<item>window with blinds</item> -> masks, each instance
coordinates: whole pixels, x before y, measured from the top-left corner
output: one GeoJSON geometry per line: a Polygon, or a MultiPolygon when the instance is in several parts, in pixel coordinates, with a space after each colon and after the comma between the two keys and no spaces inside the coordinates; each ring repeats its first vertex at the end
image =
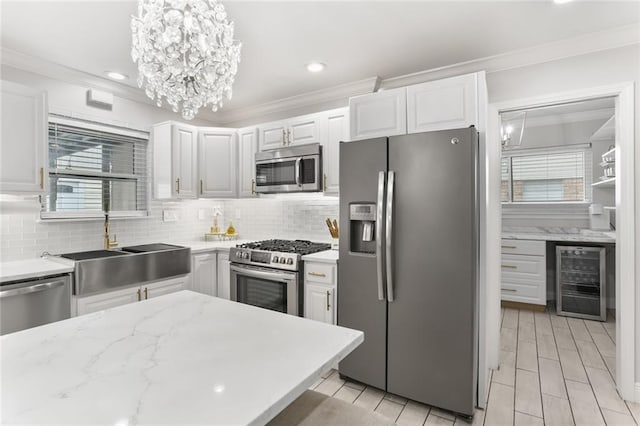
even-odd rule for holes
{"type": "Polygon", "coordinates": [[[111,216],[122,217],[147,215],[147,155],[148,137],[147,133],[53,116],[49,118],[49,188],[42,214],[42,218],[101,217],[108,211],[111,216]]]}
{"type": "Polygon", "coordinates": [[[591,198],[592,166],[591,150],[581,149],[582,150],[541,152],[542,150],[535,150],[535,153],[526,154],[520,152],[504,153],[502,160],[501,187],[501,198],[503,202],[588,202],[591,198]]]}

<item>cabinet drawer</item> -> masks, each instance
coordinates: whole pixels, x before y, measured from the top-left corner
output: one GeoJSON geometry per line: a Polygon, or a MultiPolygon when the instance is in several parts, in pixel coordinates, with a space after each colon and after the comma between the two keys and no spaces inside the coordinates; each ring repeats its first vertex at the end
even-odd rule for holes
{"type": "Polygon", "coordinates": [[[335,265],[322,263],[313,263],[305,262],[304,266],[305,268],[305,281],[312,282],[327,284],[334,284],[335,269],[335,265]]]}
{"type": "Polygon", "coordinates": [[[502,239],[501,248],[503,254],[512,254],[533,255],[544,256],[546,252],[546,241],[522,240],[518,240],[502,239]]]}
{"type": "Polygon", "coordinates": [[[544,305],[546,304],[546,287],[544,286],[518,283],[513,282],[503,281],[501,287],[501,299],[503,300],[544,305]]]}
{"type": "Polygon", "coordinates": [[[511,279],[523,280],[535,283],[544,283],[546,280],[546,264],[544,256],[517,255],[513,254],[503,254],[501,258],[501,274],[503,282],[508,281],[511,279]]]}

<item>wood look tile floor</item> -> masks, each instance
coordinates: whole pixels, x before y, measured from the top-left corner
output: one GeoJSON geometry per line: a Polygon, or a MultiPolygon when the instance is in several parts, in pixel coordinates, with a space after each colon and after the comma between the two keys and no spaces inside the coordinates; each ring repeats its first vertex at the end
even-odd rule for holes
{"type": "MultiPolygon", "coordinates": [[[[541,313],[515,309],[503,308],[501,322],[501,368],[492,372],[487,410],[476,410],[472,424],[489,426],[516,425],[621,425],[640,425],[640,403],[624,402],[615,390],[615,325],[613,317],[606,323],[557,316],[553,313],[541,313]]],[[[311,389],[362,407],[380,414],[400,425],[469,425],[464,419],[456,418],[450,413],[370,387],[340,379],[338,372],[333,370],[314,385],[311,389]]]]}

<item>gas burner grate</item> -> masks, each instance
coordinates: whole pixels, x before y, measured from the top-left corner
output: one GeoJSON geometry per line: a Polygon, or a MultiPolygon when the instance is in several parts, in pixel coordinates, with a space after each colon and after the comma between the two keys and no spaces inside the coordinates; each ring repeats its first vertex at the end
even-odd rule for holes
{"type": "Polygon", "coordinates": [[[269,240],[265,240],[236,245],[239,248],[252,249],[256,250],[271,251],[285,253],[293,253],[303,255],[314,253],[321,251],[329,250],[332,246],[327,243],[320,243],[303,240],[288,240],[273,239],[269,240]]]}

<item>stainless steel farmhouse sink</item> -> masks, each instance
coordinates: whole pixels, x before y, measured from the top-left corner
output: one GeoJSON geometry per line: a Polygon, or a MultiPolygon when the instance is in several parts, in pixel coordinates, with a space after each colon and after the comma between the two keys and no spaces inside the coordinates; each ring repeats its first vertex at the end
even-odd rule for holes
{"type": "Polygon", "coordinates": [[[191,249],[186,247],[157,243],[138,246],[124,247],[118,250],[100,250],[62,254],[59,256],[75,261],[74,282],[74,294],[79,296],[118,288],[148,281],[157,280],[190,273],[191,269],[191,249]]]}

